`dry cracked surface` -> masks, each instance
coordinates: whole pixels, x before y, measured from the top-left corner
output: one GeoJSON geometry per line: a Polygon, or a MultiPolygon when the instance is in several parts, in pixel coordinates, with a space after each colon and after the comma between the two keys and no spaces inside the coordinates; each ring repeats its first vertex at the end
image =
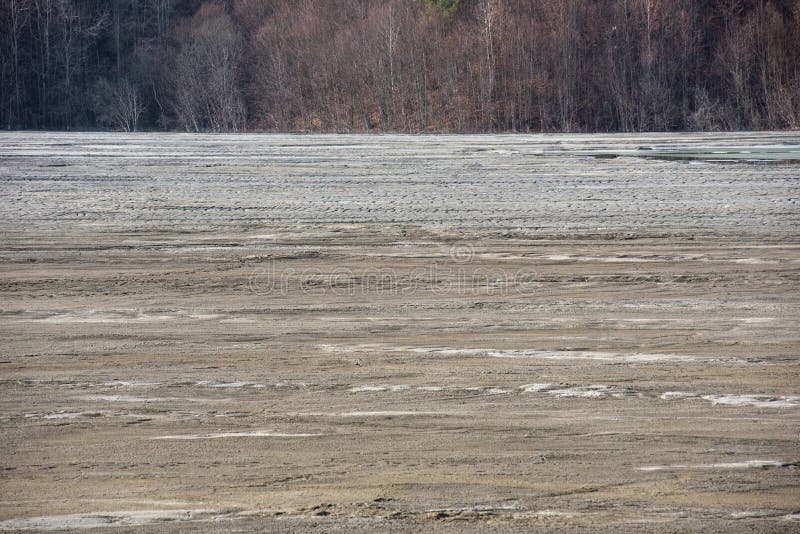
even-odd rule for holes
{"type": "Polygon", "coordinates": [[[484,136],[352,136],[0,133],[0,530],[187,531],[529,531],[800,531],[800,192],[799,167],[790,160],[647,158],[647,150],[701,154],[755,146],[796,152],[800,137],[792,134],[484,136]]]}

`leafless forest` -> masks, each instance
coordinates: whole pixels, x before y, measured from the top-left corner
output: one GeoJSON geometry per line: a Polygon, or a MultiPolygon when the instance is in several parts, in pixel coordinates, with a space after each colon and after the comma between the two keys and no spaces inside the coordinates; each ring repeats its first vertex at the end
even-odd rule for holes
{"type": "Polygon", "coordinates": [[[0,124],[1,128],[226,131],[250,130],[355,132],[604,131],[783,129],[800,127],[800,1],[789,0],[208,0],[1,0],[0,5],[0,124]]]}

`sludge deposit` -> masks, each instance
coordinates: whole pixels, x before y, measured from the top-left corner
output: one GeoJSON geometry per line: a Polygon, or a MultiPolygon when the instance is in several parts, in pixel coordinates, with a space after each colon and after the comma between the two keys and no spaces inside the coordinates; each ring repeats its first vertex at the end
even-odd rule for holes
{"type": "Polygon", "coordinates": [[[0,493],[0,529],[236,530],[462,531],[599,528],[616,531],[784,531],[800,528],[800,334],[800,166],[800,136],[789,134],[359,136],[0,133],[0,370],[0,493]]]}

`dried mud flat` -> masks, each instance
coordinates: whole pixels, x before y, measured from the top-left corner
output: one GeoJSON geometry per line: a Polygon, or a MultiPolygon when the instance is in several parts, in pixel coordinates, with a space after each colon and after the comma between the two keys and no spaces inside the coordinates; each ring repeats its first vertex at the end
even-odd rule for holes
{"type": "Polygon", "coordinates": [[[613,531],[800,531],[800,233],[798,136],[787,134],[588,136],[223,136],[0,133],[0,530],[187,531],[503,531],[599,529],[613,531]]]}

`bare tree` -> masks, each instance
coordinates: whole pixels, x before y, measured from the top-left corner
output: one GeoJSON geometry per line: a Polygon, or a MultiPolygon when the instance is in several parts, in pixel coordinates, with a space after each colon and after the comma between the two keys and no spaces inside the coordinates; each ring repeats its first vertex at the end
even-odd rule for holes
{"type": "Polygon", "coordinates": [[[116,84],[109,83],[106,79],[101,79],[95,86],[95,109],[98,116],[98,123],[102,125],[127,132],[133,132],[137,131],[139,120],[143,112],[143,99],[138,89],[126,79],[122,79],[116,84]]]}
{"type": "Polygon", "coordinates": [[[205,4],[198,13],[178,30],[179,47],[175,59],[174,67],[170,74],[173,96],[173,106],[179,126],[190,131],[242,131],[245,127],[245,108],[238,82],[238,68],[242,57],[243,43],[230,17],[220,8],[214,4],[205,4]]]}
{"type": "Polygon", "coordinates": [[[10,107],[9,122],[20,121],[22,113],[22,75],[21,70],[22,66],[20,52],[21,38],[27,27],[30,8],[28,0],[9,0],[8,11],[9,34],[11,47],[12,91],[12,98],[10,107]]]}
{"type": "Polygon", "coordinates": [[[496,67],[495,60],[495,39],[499,22],[499,5],[497,0],[481,0],[478,6],[478,15],[483,46],[483,74],[480,87],[482,123],[484,128],[492,128],[494,120],[494,109],[495,71],[496,67]]]}

